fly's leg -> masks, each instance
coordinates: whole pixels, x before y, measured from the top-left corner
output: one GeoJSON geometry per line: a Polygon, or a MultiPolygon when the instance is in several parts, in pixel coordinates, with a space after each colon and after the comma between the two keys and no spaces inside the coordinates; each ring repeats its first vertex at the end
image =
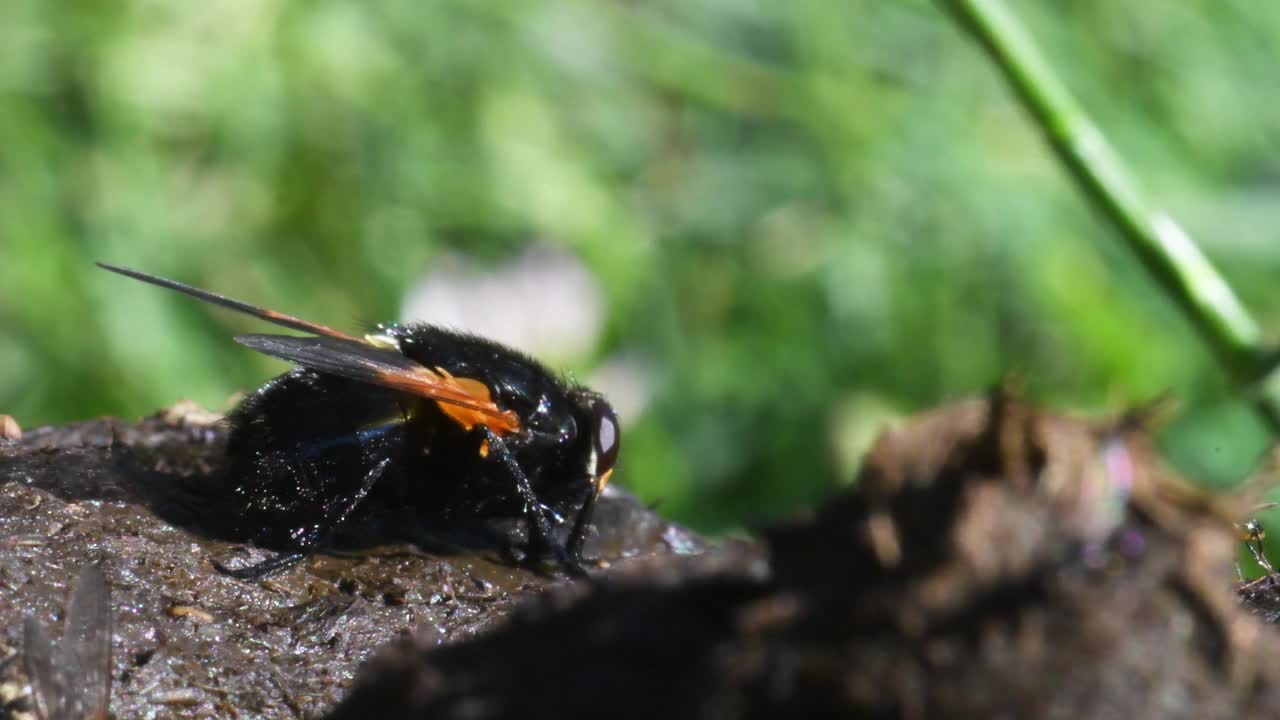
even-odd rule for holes
{"type": "Polygon", "coordinates": [[[596,501],[599,493],[594,485],[589,487],[582,505],[576,517],[574,525],[566,543],[566,550],[571,561],[580,565],[584,562],[582,554],[587,529],[592,518],[596,501]]]}
{"type": "Polygon", "coordinates": [[[244,568],[230,569],[214,561],[215,567],[220,571],[237,579],[250,581],[260,579],[291,566],[310,555],[320,543],[330,537],[337,528],[341,527],[365,499],[391,460],[385,459],[367,473],[354,493],[328,509],[319,521],[297,532],[294,538],[294,549],[277,555],[244,568]]]}
{"type": "Polygon", "coordinates": [[[552,540],[552,527],[547,515],[547,510],[535,494],[527,476],[503,440],[486,425],[477,426],[484,436],[489,452],[505,466],[513,481],[524,508],[524,514],[529,524],[530,545],[536,549],[545,547],[553,551],[560,566],[570,575],[581,577],[587,575],[579,560],[568,547],[555,544],[552,540]]]}

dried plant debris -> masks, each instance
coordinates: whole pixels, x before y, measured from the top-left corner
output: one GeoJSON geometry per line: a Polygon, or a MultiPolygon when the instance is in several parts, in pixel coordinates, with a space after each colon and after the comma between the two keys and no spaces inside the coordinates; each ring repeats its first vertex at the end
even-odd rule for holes
{"type": "Polygon", "coordinates": [[[175,427],[212,427],[226,421],[222,414],[211,411],[192,401],[184,399],[167,408],[161,410],[158,416],[166,423],[175,427]]]}
{"type": "MultiPolygon", "coordinates": [[[[210,559],[254,560],[264,553],[220,532],[218,486],[209,479],[218,471],[225,431],[221,424],[189,421],[199,414],[186,411],[177,422],[171,411],[133,424],[107,418],[55,428],[33,428],[16,444],[0,446],[0,688],[17,688],[0,694],[0,718],[16,712],[33,717],[35,693],[23,660],[23,617],[58,618],[68,588],[84,564],[101,560],[110,580],[115,617],[110,708],[115,717],[316,717],[331,709],[348,690],[359,666],[379,647],[410,633],[442,645],[460,641],[504,623],[517,605],[552,588],[574,584],[559,576],[522,567],[505,557],[493,533],[519,533],[519,528],[436,530],[391,507],[380,508],[317,555],[285,573],[262,582],[248,583],[217,573],[210,559]]],[[[598,576],[665,576],[679,563],[704,563],[690,572],[728,572],[734,562],[758,572],[760,553],[723,552],[689,531],[659,517],[612,485],[600,502],[586,552],[611,566],[598,576]]],[[[58,667],[59,655],[50,651],[50,665],[58,667]]]]}
{"type": "Polygon", "coordinates": [[[520,610],[515,621],[465,643],[438,648],[427,638],[403,639],[371,662],[333,718],[358,718],[378,706],[387,718],[610,717],[769,718],[804,712],[856,717],[911,718],[1067,717],[1274,718],[1280,699],[1277,638],[1234,597],[1235,504],[1208,498],[1176,481],[1156,459],[1138,425],[1126,422],[1098,425],[1042,413],[1004,394],[940,409],[878,439],[855,488],[827,503],[810,518],[766,533],[773,576],[720,575],[669,584],[614,584],[587,594],[559,588],[520,610]]]}
{"type": "Polygon", "coordinates": [[[26,669],[31,682],[33,700],[38,715],[45,720],[105,720],[108,716],[111,679],[111,614],[110,591],[102,571],[95,565],[87,565],[81,572],[67,601],[63,634],[56,650],[42,622],[32,615],[24,617],[24,654],[26,669]]]}
{"type": "Polygon", "coordinates": [[[0,444],[7,442],[16,442],[22,439],[22,431],[17,421],[11,415],[0,414],[0,444]]]}

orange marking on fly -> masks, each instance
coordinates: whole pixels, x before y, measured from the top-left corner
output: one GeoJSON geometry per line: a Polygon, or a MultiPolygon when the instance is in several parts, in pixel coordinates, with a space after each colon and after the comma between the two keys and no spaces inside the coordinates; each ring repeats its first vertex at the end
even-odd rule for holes
{"type": "Polygon", "coordinates": [[[364,338],[360,338],[324,325],[300,319],[278,311],[262,309],[262,319],[306,332],[312,332],[318,335],[356,342],[367,342],[364,338]]]}
{"type": "Polygon", "coordinates": [[[436,401],[442,412],[467,430],[479,425],[484,425],[500,435],[517,433],[520,429],[520,419],[513,411],[503,410],[493,403],[487,386],[476,380],[443,375],[424,367],[410,372],[384,372],[379,375],[380,384],[436,401]]]}
{"type": "MultiPolygon", "coordinates": [[[[490,389],[484,382],[471,378],[455,376],[442,367],[436,366],[435,373],[444,380],[444,384],[478,401],[484,407],[465,406],[443,402],[436,402],[442,411],[466,430],[470,430],[477,425],[485,425],[499,435],[516,433],[519,429],[519,417],[513,412],[500,410],[492,400],[490,389]]],[[[481,448],[481,457],[487,457],[488,449],[486,441],[481,448]]]]}
{"type": "Polygon", "coordinates": [[[609,481],[614,470],[611,468],[598,477],[596,485],[596,493],[599,494],[603,492],[609,481]]]}

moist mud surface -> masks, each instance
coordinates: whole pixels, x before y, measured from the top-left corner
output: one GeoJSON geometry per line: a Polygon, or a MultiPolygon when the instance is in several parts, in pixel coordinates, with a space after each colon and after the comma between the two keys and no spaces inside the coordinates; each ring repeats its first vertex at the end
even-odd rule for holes
{"type": "MultiPolygon", "coordinates": [[[[100,565],[110,589],[113,621],[111,710],[116,717],[319,717],[347,693],[358,668],[374,651],[398,637],[411,635],[430,645],[445,645],[465,640],[502,623],[522,601],[569,582],[556,571],[526,568],[507,556],[518,527],[425,534],[415,542],[382,543],[396,533],[371,531],[369,525],[411,527],[413,517],[376,517],[334,541],[332,548],[260,583],[235,580],[218,571],[212,561],[238,566],[270,554],[219,536],[217,514],[224,511],[214,477],[222,453],[222,430],[212,419],[170,412],[133,424],[111,419],[26,431],[20,440],[0,444],[0,675],[0,718],[34,709],[23,667],[22,617],[31,614],[59,636],[68,594],[83,565],[100,565]]],[[[665,521],[617,490],[604,497],[597,513],[599,531],[588,539],[586,556],[603,560],[598,577],[638,572],[652,574],[683,561],[691,573],[731,570],[758,573],[762,562],[743,544],[733,550],[713,549],[697,535],[665,521]]]]}
{"type": "Polygon", "coordinates": [[[111,710],[116,717],[367,717],[374,706],[388,718],[616,717],[765,718],[803,710],[853,717],[915,718],[1058,717],[1264,718],[1280,714],[1276,582],[1271,577],[1243,585],[1236,579],[1237,523],[1247,516],[1250,501],[1204,497],[1165,470],[1133,419],[1091,422],[1040,412],[1011,397],[1000,395],[944,406],[880,436],[855,484],[789,525],[761,531],[759,543],[709,543],[615,491],[605,499],[586,554],[604,560],[588,581],[574,581],[517,564],[493,537],[518,537],[516,527],[491,527],[481,534],[436,531],[391,543],[414,518],[378,517],[334,541],[334,547],[269,580],[247,584],[217,572],[212,559],[236,566],[265,556],[217,533],[218,500],[209,480],[220,461],[221,430],[196,415],[170,412],[135,424],[106,420],[30,431],[0,447],[0,716],[32,713],[21,628],[26,613],[59,634],[69,590],[85,563],[99,564],[110,588],[113,624],[111,710]]]}

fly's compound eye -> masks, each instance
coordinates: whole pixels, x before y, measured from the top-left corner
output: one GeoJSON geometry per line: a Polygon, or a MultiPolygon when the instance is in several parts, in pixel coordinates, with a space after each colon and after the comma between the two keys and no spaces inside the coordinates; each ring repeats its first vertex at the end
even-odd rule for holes
{"type": "Polygon", "coordinates": [[[607,403],[599,402],[594,405],[594,434],[593,439],[596,462],[597,491],[603,490],[616,463],[620,446],[620,428],[615,413],[607,403]]]}

